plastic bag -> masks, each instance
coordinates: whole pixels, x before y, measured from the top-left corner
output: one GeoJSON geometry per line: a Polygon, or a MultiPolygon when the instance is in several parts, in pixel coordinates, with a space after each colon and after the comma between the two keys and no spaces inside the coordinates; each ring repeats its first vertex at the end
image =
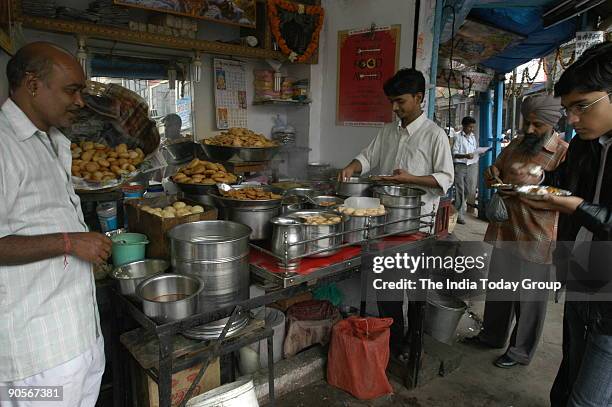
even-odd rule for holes
{"type": "Polygon", "coordinates": [[[333,326],[342,318],[337,308],[327,301],[314,300],[310,300],[295,304],[288,309],[286,322],[287,330],[283,346],[283,352],[286,358],[292,356],[314,344],[326,345],[330,339],[333,326]]]}
{"type": "Polygon", "coordinates": [[[509,219],[507,208],[505,203],[502,197],[498,193],[494,193],[486,209],[485,214],[489,221],[494,222],[503,222],[509,219]]]}
{"type": "Polygon", "coordinates": [[[392,388],[386,376],[386,370],[389,360],[389,351],[390,327],[393,322],[393,318],[372,318],[350,317],[337,323],[333,328],[331,342],[328,354],[327,379],[329,384],[344,390],[356,397],[363,400],[369,400],[392,392],[392,388]]]}

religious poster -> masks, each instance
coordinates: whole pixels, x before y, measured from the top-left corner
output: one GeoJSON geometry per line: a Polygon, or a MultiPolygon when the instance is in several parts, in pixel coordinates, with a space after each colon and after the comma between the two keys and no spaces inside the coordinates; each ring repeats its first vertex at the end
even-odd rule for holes
{"type": "Polygon", "coordinates": [[[381,126],[393,120],[392,107],[384,93],[383,88],[384,82],[395,74],[398,66],[400,38],[400,25],[394,25],[367,29],[338,31],[338,57],[337,124],[345,126],[381,126]]]}
{"type": "Polygon", "coordinates": [[[166,0],[162,1],[158,0],[114,0],[115,4],[133,7],[196,18],[203,19],[213,20],[217,22],[255,28],[256,24],[256,0],[166,0]]]}

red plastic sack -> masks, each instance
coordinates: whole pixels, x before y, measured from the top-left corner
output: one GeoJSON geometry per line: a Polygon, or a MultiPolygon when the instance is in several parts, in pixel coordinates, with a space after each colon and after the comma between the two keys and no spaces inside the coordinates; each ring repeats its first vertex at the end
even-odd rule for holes
{"type": "Polygon", "coordinates": [[[331,343],[328,354],[327,375],[327,380],[330,385],[343,389],[359,399],[366,400],[375,398],[392,392],[392,388],[386,376],[386,368],[389,361],[389,349],[390,327],[393,322],[393,318],[370,318],[350,317],[339,322],[333,327],[331,343]]]}

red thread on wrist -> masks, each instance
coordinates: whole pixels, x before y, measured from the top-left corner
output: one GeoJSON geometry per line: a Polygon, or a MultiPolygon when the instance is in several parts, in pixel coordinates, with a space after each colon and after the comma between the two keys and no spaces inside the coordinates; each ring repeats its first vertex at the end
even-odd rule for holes
{"type": "Polygon", "coordinates": [[[63,233],[64,247],[64,268],[66,268],[68,264],[67,257],[67,255],[69,255],[71,251],[71,242],[68,233],[63,233]]]}

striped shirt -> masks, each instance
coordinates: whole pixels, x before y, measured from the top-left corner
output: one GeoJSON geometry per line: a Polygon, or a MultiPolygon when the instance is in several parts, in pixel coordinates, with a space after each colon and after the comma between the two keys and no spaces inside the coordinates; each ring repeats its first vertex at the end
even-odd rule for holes
{"type": "Polygon", "coordinates": [[[391,175],[395,169],[402,169],[413,175],[420,176],[433,176],[441,188],[416,187],[427,192],[421,198],[424,203],[421,214],[431,213],[434,204],[437,208],[440,199],[453,184],[454,174],[454,168],[448,138],[443,130],[432,121],[423,113],[405,128],[401,126],[401,121],[387,124],[379,132],[375,139],[356,158],[362,165],[362,174],[368,173],[372,168],[377,168],[380,175],[391,175]]]}
{"type": "MultiPolygon", "coordinates": [[[[59,365],[83,353],[95,344],[100,328],[95,296],[95,285],[90,264],[70,255],[65,268],[63,256],[16,266],[0,266],[0,382],[20,380],[59,365]]],[[[65,232],[87,232],[80,204],[80,198],[75,194],[71,181],[71,162],[70,141],[56,129],[52,128],[48,135],[38,129],[12,100],[7,99],[0,111],[0,238],[12,235],[29,236],[65,232]]]]}
{"type": "MultiPolygon", "coordinates": [[[[509,219],[504,222],[490,222],[485,235],[485,241],[493,242],[496,247],[505,247],[514,251],[525,260],[542,264],[549,264],[552,260],[552,253],[557,233],[558,212],[546,210],[534,209],[521,202],[518,197],[506,197],[504,201],[508,211],[509,219]],[[514,242],[507,244],[503,242],[514,242]]],[[[510,173],[512,165],[516,163],[529,163],[541,166],[544,171],[554,171],[564,160],[567,152],[568,144],[554,132],[544,144],[541,151],[532,157],[516,150],[523,137],[515,138],[501,153],[494,164],[500,170],[500,178],[506,182],[505,176],[510,173]]]]}

